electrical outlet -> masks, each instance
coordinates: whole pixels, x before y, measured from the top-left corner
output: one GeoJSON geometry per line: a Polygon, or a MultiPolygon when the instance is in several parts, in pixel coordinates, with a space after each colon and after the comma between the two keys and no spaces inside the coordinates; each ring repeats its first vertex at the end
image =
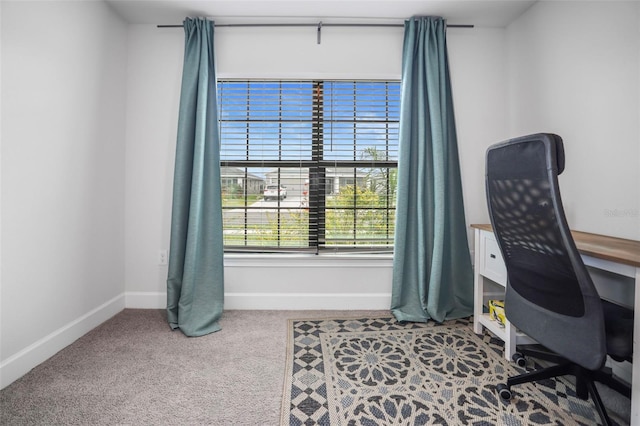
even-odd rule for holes
{"type": "Polygon", "coordinates": [[[159,265],[167,265],[168,263],[168,252],[166,249],[162,249],[160,250],[159,251],[159,255],[158,259],[159,265]]]}

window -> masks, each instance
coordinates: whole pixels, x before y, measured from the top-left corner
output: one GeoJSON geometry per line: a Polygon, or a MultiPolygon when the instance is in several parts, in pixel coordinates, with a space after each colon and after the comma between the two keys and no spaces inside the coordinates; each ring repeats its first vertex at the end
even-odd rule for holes
{"type": "Polygon", "coordinates": [[[223,197],[224,242],[226,251],[244,250],[264,252],[271,251],[319,251],[328,250],[390,251],[393,246],[395,215],[400,82],[360,81],[219,81],[218,86],[221,145],[221,173],[223,197]]]}

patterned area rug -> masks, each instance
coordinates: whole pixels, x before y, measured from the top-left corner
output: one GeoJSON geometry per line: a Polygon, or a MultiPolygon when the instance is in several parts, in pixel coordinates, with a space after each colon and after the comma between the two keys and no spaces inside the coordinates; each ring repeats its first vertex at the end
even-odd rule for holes
{"type": "Polygon", "coordinates": [[[488,334],[479,336],[474,333],[469,319],[450,321],[440,324],[399,323],[393,318],[291,320],[281,425],[472,425],[597,425],[599,418],[591,403],[577,398],[573,385],[564,379],[514,386],[512,400],[508,403],[501,401],[495,390],[495,384],[506,382],[506,377],[523,371],[504,359],[502,342],[488,334]]]}

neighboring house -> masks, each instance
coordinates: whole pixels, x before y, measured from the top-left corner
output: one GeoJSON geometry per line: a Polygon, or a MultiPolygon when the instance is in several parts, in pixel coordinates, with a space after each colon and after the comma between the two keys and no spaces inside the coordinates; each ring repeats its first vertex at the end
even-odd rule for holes
{"type": "MultiPolygon", "coordinates": [[[[357,169],[354,176],[354,168],[326,168],[325,184],[326,194],[338,194],[343,187],[356,185],[361,186],[366,184],[368,176],[367,172],[357,169]]],[[[301,196],[304,184],[309,181],[308,169],[302,168],[280,168],[280,184],[287,188],[289,195],[301,196]]],[[[275,169],[265,174],[267,184],[278,184],[278,171],[275,169]]]]}
{"type": "Polygon", "coordinates": [[[221,166],[221,184],[223,193],[237,190],[240,188],[245,188],[245,178],[246,180],[246,184],[247,194],[261,194],[265,186],[264,179],[254,174],[246,173],[242,168],[230,167],[221,166]]]}
{"type": "Polygon", "coordinates": [[[278,170],[274,169],[266,173],[265,172],[266,185],[275,185],[279,184],[287,189],[288,196],[293,196],[297,197],[301,196],[305,181],[308,181],[308,169],[304,168],[280,168],[280,181],[278,182],[278,170]]]}
{"type": "Polygon", "coordinates": [[[365,185],[368,178],[368,173],[356,168],[354,176],[354,168],[327,168],[325,179],[326,184],[325,185],[327,194],[338,194],[341,188],[348,186],[356,186],[360,187],[365,185]]]}

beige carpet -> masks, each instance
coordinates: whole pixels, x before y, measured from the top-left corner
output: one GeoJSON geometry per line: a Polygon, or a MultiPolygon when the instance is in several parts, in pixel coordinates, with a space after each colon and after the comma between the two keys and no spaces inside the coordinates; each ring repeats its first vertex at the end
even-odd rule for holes
{"type": "MultiPolygon", "coordinates": [[[[170,331],[164,310],[133,310],[128,308],[75,342],[0,392],[0,425],[252,425],[275,425],[279,423],[284,374],[288,319],[310,316],[319,318],[350,315],[354,312],[336,311],[227,311],[222,315],[222,331],[198,338],[187,338],[180,331],[170,331]]],[[[386,312],[374,311],[364,315],[380,315],[386,312]]]]}

